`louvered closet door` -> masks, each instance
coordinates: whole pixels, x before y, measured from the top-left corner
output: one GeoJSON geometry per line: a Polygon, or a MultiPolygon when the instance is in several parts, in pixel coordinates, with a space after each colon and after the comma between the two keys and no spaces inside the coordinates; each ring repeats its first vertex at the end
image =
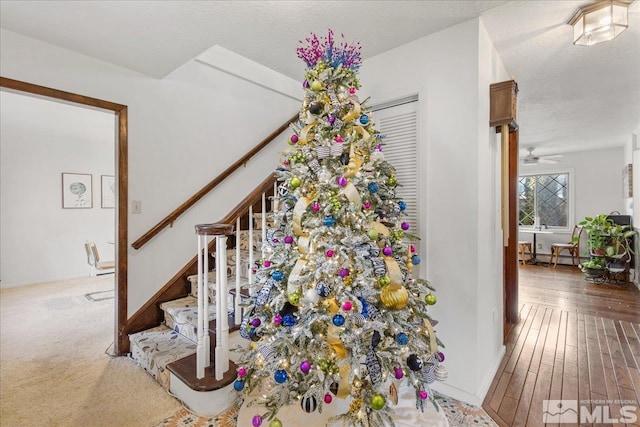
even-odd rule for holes
{"type": "Polygon", "coordinates": [[[417,96],[380,105],[373,107],[373,119],[377,128],[384,137],[383,142],[383,153],[387,161],[396,168],[396,175],[399,185],[396,191],[397,197],[406,202],[407,206],[406,213],[406,220],[411,226],[409,233],[419,235],[418,222],[418,142],[418,107],[417,96]]]}

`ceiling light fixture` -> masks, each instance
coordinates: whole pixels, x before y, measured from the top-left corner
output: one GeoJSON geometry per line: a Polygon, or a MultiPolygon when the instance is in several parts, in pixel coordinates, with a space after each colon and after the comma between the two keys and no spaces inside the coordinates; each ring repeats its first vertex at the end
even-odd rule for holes
{"type": "Polygon", "coordinates": [[[580,45],[590,46],[605,41],[612,40],[624,31],[628,26],[628,7],[631,1],[617,0],[603,0],[581,7],[577,10],[567,24],[573,25],[574,35],[573,44],[580,45]]]}

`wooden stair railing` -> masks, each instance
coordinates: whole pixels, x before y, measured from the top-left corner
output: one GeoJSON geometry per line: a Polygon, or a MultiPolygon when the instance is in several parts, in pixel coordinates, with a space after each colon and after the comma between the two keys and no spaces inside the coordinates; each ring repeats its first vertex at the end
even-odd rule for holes
{"type": "Polygon", "coordinates": [[[215,178],[197,192],[138,239],[131,244],[134,249],[139,249],[166,227],[172,226],[175,220],[227,178],[235,171],[245,164],[279,135],[286,130],[289,125],[298,119],[298,113],[273,132],[215,178]]]}
{"type": "MultiPolygon", "coordinates": [[[[197,256],[195,256],[139,309],[132,315],[127,324],[125,335],[134,333],[154,327],[162,323],[163,317],[162,311],[159,307],[161,303],[184,297],[189,294],[189,288],[187,277],[197,273],[197,256]]],[[[245,225],[249,220],[248,215],[249,207],[258,208],[262,202],[262,194],[273,195],[276,178],[273,172],[224,217],[216,223],[234,225],[239,217],[245,225]]],[[[126,343],[122,353],[127,353],[129,349],[128,335],[125,339],[126,343]]],[[[231,243],[240,244],[236,239],[230,238],[231,243]]]]}

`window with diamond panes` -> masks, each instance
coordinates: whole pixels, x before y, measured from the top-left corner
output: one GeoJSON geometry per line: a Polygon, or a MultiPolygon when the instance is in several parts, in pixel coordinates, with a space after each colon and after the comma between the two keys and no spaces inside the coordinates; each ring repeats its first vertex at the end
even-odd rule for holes
{"type": "Polygon", "coordinates": [[[529,175],[519,177],[519,224],[523,226],[533,226],[535,221],[536,216],[539,217],[540,226],[544,226],[558,228],[567,228],[569,215],[569,174],[565,173],[559,174],[551,174],[529,175]]]}

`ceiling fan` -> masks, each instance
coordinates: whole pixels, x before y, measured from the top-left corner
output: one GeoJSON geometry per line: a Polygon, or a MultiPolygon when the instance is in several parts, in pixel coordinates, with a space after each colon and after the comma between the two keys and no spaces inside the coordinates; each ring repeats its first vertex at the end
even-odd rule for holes
{"type": "Polygon", "coordinates": [[[532,165],[540,163],[554,164],[561,162],[558,160],[564,156],[559,154],[555,155],[549,155],[537,156],[533,154],[535,147],[528,147],[527,150],[529,154],[521,159],[523,164],[528,165],[532,165]]]}

